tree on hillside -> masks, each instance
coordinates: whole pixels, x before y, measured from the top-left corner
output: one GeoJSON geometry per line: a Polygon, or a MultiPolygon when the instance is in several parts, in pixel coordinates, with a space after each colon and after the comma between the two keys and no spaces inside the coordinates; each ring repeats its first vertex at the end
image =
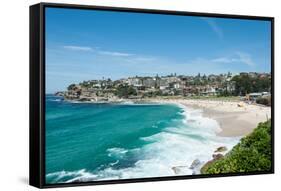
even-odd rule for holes
{"type": "Polygon", "coordinates": [[[68,86],[67,89],[68,90],[73,90],[75,86],[76,88],[76,85],[74,84],[72,84],[68,86]]]}
{"type": "Polygon", "coordinates": [[[118,86],[115,93],[118,97],[123,98],[127,98],[131,95],[137,95],[137,93],[135,89],[131,86],[121,84],[121,85],[118,86]]]}
{"type": "Polygon", "coordinates": [[[270,91],[271,87],[271,80],[268,78],[251,77],[248,75],[237,75],[232,78],[232,81],[236,82],[235,83],[235,95],[243,95],[243,96],[249,93],[256,92],[270,91]]]}

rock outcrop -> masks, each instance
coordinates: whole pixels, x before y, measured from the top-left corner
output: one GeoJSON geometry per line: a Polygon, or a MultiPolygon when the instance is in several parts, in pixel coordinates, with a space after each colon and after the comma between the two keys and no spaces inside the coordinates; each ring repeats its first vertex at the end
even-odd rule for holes
{"type": "Polygon", "coordinates": [[[195,159],[190,166],[189,169],[193,169],[192,170],[197,168],[201,163],[202,162],[198,159],[195,159]]]}
{"type": "Polygon", "coordinates": [[[218,160],[222,159],[225,156],[221,153],[227,151],[227,148],[224,146],[220,146],[222,147],[219,147],[215,150],[213,156],[212,154],[213,159],[204,164],[200,170],[201,174],[205,174],[206,169],[213,163],[218,160]]]}
{"type": "Polygon", "coordinates": [[[219,147],[214,151],[215,153],[219,152],[223,152],[227,151],[227,147],[223,146],[222,146],[220,147],[219,147]]]}

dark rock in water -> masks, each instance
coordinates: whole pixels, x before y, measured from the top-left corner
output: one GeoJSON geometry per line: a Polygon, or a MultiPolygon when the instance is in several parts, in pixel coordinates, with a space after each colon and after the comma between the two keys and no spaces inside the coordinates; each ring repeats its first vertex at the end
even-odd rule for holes
{"type": "Polygon", "coordinates": [[[53,95],[58,96],[64,96],[64,92],[57,92],[53,95]]]}
{"type": "Polygon", "coordinates": [[[187,166],[175,166],[171,168],[175,174],[187,174],[185,173],[190,170],[187,170],[190,168],[187,166]]]}
{"type": "Polygon", "coordinates": [[[172,167],[171,169],[173,170],[175,174],[179,174],[180,173],[180,169],[179,169],[176,167],[172,167]]]}
{"type": "Polygon", "coordinates": [[[213,155],[212,154],[213,160],[217,160],[224,157],[223,156],[222,154],[214,154],[213,155]]]}
{"type": "Polygon", "coordinates": [[[218,152],[223,152],[227,151],[227,148],[224,146],[220,146],[222,147],[218,147],[215,151],[215,153],[218,152]]]}
{"type": "Polygon", "coordinates": [[[190,166],[189,169],[194,169],[200,165],[201,163],[202,162],[198,159],[195,159],[190,166]]]}

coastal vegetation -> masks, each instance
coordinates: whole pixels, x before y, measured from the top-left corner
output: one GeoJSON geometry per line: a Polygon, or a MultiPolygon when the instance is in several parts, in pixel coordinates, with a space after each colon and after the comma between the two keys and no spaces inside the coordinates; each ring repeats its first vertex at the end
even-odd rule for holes
{"type": "Polygon", "coordinates": [[[114,91],[115,95],[116,95],[120,98],[128,98],[130,96],[135,96],[137,95],[137,91],[132,87],[125,84],[123,85],[124,84],[120,84],[116,89],[115,93],[114,91]]]}
{"type": "Polygon", "coordinates": [[[201,174],[210,174],[233,173],[249,172],[264,171],[270,171],[272,167],[271,160],[272,160],[271,139],[271,120],[259,124],[257,128],[249,135],[241,139],[241,141],[228,153],[225,156],[219,157],[208,162],[201,168],[201,174]]]}
{"type": "Polygon", "coordinates": [[[257,99],[256,102],[256,103],[268,106],[271,106],[271,97],[261,97],[257,99]]]}
{"type": "Polygon", "coordinates": [[[242,73],[242,74],[234,76],[231,80],[234,82],[235,82],[235,90],[233,91],[233,95],[245,95],[252,92],[265,92],[270,90],[271,88],[271,77],[262,76],[250,75],[246,74],[248,73],[242,73]]]}

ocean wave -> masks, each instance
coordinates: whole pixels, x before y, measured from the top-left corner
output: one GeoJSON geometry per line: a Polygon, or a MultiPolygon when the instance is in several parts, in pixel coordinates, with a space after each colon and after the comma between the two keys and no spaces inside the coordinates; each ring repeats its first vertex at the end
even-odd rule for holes
{"type": "Polygon", "coordinates": [[[71,182],[80,181],[82,182],[86,180],[86,181],[90,179],[94,179],[98,176],[96,175],[86,171],[86,169],[80,169],[82,170],[72,171],[61,171],[47,174],[46,177],[46,178],[51,179],[51,183],[65,183],[71,182]]]}
{"type": "Polygon", "coordinates": [[[122,101],[119,103],[116,104],[123,105],[132,105],[136,104],[132,101],[122,101]]]}
{"type": "Polygon", "coordinates": [[[137,106],[155,106],[164,105],[159,103],[153,102],[139,102],[128,101],[124,102],[117,103],[118,105],[122,105],[137,106]]]}
{"type": "Polygon", "coordinates": [[[116,161],[109,164],[111,166],[113,166],[119,163],[119,160],[116,161]]]}
{"type": "Polygon", "coordinates": [[[63,100],[61,99],[48,99],[48,101],[57,102],[61,102],[63,100]]]}
{"type": "Polygon", "coordinates": [[[157,125],[153,125],[150,127],[154,128],[158,128],[158,126],[157,125]]]}
{"type": "Polygon", "coordinates": [[[123,179],[128,178],[156,177],[182,175],[189,175],[196,174],[204,163],[212,159],[213,152],[220,146],[225,146],[230,149],[239,142],[240,137],[220,137],[215,134],[221,130],[218,123],[213,119],[202,117],[202,111],[184,107],[182,111],[184,118],[174,127],[168,127],[161,132],[147,137],[139,138],[150,143],[141,148],[141,153],[142,158],[135,163],[133,167],[121,169],[112,169],[114,168],[105,169],[99,173],[98,177],[103,177],[110,176],[106,178],[118,177],[123,179]],[[189,169],[195,159],[201,160],[201,166],[197,167],[197,169],[189,169]],[[174,167],[181,167],[181,170],[175,174],[174,167]]]}
{"type": "Polygon", "coordinates": [[[123,148],[119,148],[115,147],[113,148],[111,148],[107,149],[108,155],[110,157],[122,157],[129,151],[123,148]]]}
{"type": "Polygon", "coordinates": [[[94,172],[90,172],[83,169],[78,171],[68,172],[59,172],[57,175],[56,173],[46,175],[53,178],[51,179],[60,181],[67,177],[67,182],[104,180],[125,179],[135,178],[158,177],[169,176],[188,175],[197,174],[204,163],[212,159],[212,155],[217,148],[224,145],[229,150],[239,141],[240,137],[220,137],[215,134],[221,130],[217,121],[202,116],[202,111],[181,106],[182,119],[172,123],[174,126],[165,127],[163,131],[151,136],[139,138],[143,141],[149,143],[140,148],[130,150],[123,148],[115,147],[107,149],[108,156],[116,159],[116,161],[109,164],[109,166],[94,172]],[[129,153],[132,153],[140,157],[130,167],[120,168],[115,168],[113,167],[129,153]],[[200,161],[200,165],[194,169],[195,168],[190,168],[194,160],[200,161]]]}

